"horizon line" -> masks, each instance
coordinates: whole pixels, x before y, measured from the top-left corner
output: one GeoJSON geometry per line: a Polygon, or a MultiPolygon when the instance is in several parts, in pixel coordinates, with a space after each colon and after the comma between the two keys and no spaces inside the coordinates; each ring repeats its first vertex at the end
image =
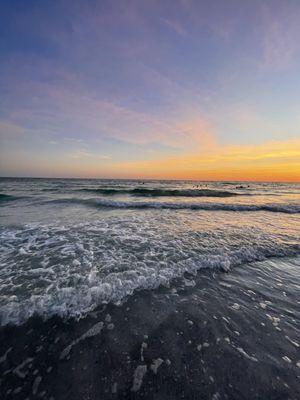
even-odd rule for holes
{"type": "Polygon", "coordinates": [[[294,181],[272,180],[241,180],[219,179],[221,180],[214,179],[210,180],[206,179],[192,179],[188,178],[184,179],[182,178],[178,179],[174,178],[175,179],[165,178],[112,178],[90,177],[53,177],[31,176],[0,176],[0,179],[62,179],[67,180],[65,179],[74,180],[111,180],[134,181],[180,181],[203,182],[241,182],[264,183],[291,183],[300,184],[300,180],[298,181],[294,181]]]}

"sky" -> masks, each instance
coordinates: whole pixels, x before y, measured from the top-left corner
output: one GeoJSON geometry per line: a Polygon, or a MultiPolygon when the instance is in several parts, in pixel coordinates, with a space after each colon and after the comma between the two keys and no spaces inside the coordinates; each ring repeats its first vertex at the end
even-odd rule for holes
{"type": "Polygon", "coordinates": [[[1,0],[0,7],[0,176],[119,178],[281,181],[300,181],[300,0],[294,0],[100,0],[1,0]]]}

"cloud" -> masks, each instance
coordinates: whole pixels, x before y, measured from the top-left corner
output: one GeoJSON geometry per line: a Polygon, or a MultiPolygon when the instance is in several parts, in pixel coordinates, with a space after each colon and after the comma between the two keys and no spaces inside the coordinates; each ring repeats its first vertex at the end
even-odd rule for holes
{"type": "Polygon", "coordinates": [[[26,162],[36,159],[36,170],[44,163],[45,154],[49,154],[48,167],[57,171],[60,156],[62,172],[67,168],[70,173],[80,172],[75,164],[80,164],[86,173],[100,174],[99,164],[108,164],[108,157],[128,162],[128,173],[135,174],[134,165],[148,173],[159,174],[155,162],[163,165],[162,173],[195,176],[200,171],[208,171],[206,165],[221,172],[223,168],[249,168],[251,163],[277,166],[288,154],[294,159],[292,149],[280,151],[267,139],[294,135],[300,122],[296,120],[299,100],[297,71],[281,80],[277,70],[297,66],[300,7],[292,1],[237,2],[184,0],[157,2],[146,2],[135,0],[128,2],[89,2],[78,0],[47,3],[43,6],[9,7],[8,19],[4,12],[5,46],[0,58],[1,113],[0,117],[1,153],[9,153],[8,162],[22,153],[26,162]],[[227,143],[246,141],[258,144],[263,140],[269,144],[259,153],[258,147],[236,147],[227,143]],[[235,109],[238,102],[256,106],[235,109]],[[145,163],[129,163],[143,158],[145,163]],[[69,161],[68,167],[63,163],[64,157],[69,161]]]}
{"type": "Polygon", "coordinates": [[[162,18],[162,22],[169,28],[176,32],[179,35],[183,37],[184,37],[187,35],[187,31],[177,22],[173,20],[166,18],[162,18]]]}
{"type": "Polygon", "coordinates": [[[87,149],[76,149],[69,153],[66,153],[66,157],[69,158],[81,160],[87,159],[100,160],[111,160],[111,157],[108,155],[103,155],[96,153],[91,152],[86,150],[87,149]]]}
{"type": "MultiPolygon", "coordinates": [[[[141,111],[138,105],[123,105],[120,99],[106,99],[98,95],[97,91],[91,90],[82,83],[74,76],[68,75],[68,79],[57,82],[48,82],[31,80],[11,82],[11,93],[16,92],[8,102],[12,104],[6,114],[6,124],[10,124],[9,134],[3,131],[3,137],[9,136],[11,131],[19,132],[23,130],[26,134],[27,138],[44,137],[51,141],[61,142],[62,137],[64,141],[83,143],[90,143],[98,139],[109,137],[134,144],[161,143],[161,147],[184,148],[189,146],[202,145],[212,140],[213,129],[203,115],[198,111],[185,110],[180,104],[174,105],[167,115],[158,115],[149,111],[141,111]],[[65,137],[66,132],[70,135],[65,137]]],[[[171,81],[166,82],[161,76],[155,75],[155,81],[163,79],[162,85],[167,86],[170,92],[175,91],[171,81]]],[[[180,98],[180,89],[176,87],[177,98],[180,98]]]]}

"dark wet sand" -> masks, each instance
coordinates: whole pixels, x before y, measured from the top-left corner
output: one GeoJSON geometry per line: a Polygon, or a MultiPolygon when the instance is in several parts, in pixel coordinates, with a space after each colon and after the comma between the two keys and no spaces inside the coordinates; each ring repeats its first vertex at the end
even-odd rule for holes
{"type": "Polygon", "coordinates": [[[1,399],[165,399],[238,399],[298,399],[300,386],[300,352],[299,259],[290,264],[288,260],[282,260],[246,265],[228,273],[200,271],[196,277],[190,275],[173,282],[172,286],[154,291],[141,291],[132,296],[121,306],[108,305],[102,307],[78,322],[71,320],[66,321],[57,317],[44,322],[39,318],[33,318],[20,327],[4,327],[0,333],[0,364],[1,376],[0,387],[1,399]]]}

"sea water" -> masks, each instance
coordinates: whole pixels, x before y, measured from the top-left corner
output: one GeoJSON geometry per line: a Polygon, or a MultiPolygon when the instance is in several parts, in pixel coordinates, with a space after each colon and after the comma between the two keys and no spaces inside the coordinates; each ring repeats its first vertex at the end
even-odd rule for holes
{"type": "Polygon", "coordinates": [[[18,179],[4,178],[0,180],[1,219],[0,242],[0,300],[1,344],[0,365],[5,377],[1,382],[6,398],[24,398],[33,392],[47,397],[68,398],[125,398],[137,392],[144,398],[237,398],[297,398],[300,372],[299,309],[300,277],[300,184],[274,183],[169,181],[48,179],[18,179]],[[58,379],[59,372],[65,375],[65,383],[58,379]]]}

